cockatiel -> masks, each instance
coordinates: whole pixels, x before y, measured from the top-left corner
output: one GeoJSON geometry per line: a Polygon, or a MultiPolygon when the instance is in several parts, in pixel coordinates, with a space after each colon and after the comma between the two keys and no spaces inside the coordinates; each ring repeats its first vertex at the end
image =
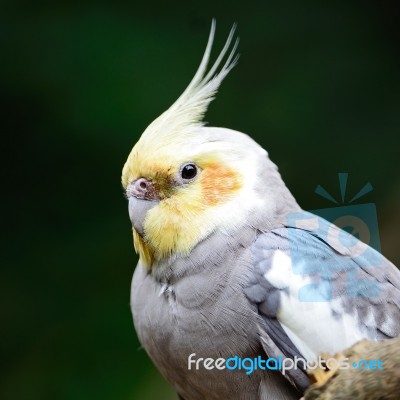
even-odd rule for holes
{"type": "Polygon", "coordinates": [[[363,338],[382,339],[400,336],[400,274],[396,267],[374,250],[328,222],[302,210],[282,180],[277,168],[269,158],[267,152],[247,135],[230,129],[203,126],[203,116],[222,81],[236,64],[237,40],[222,67],[222,63],[231,45],[234,34],[233,28],[223,49],[211,69],[207,71],[215,30],[214,20],[205,53],[196,74],[184,92],[170,108],[149,125],[130,153],[122,172],[122,183],[129,201],[129,213],[133,228],[134,246],[140,257],[132,282],[131,305],[136,331],[143,346],[161,373],[173,386],[181,399],[190,400],[219,399],[298,399],[310,382],[304,369],[294,369],[283,374],[279,371],[258,369],[249,375],[242,370],[188,368],[188,357],[195,352],[195,358],[272,357],[316,359],[319,353],[336,353],[363,338]]]}

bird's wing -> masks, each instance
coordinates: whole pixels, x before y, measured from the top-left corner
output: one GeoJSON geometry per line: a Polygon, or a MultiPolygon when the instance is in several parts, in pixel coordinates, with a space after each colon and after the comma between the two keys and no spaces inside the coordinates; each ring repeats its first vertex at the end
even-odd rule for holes
{"type": "MultiPolygon", "coordinates": [[[[379,339],[400,336],[400,271],[379,253],[339,228],[312,214],[305,212],[289,215],[286,226],[278,229],[260,234],[251,249],[253,270],[249,285],[243,289],[249,301],[256,304],[262,321],[261,332],[261,339],[264,349],[269,357],[282,355],[292,359],[297,355],[313,361],[322,353],[335,353],[350,346],[362,338],[379,339]]],[[[305,373],[298,370],[289,372],[287,377],[299,388],[307,386],[305,373]]]]}

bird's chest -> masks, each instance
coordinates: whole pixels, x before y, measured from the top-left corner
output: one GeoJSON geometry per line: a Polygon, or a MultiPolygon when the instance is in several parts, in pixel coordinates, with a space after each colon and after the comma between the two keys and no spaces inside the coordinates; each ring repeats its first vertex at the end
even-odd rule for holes
{"type": "MultiPolygon", "coordinates": [[[[150,276],[137,269],[132,284],[132,309],[136,331],[142,344],[154,362],[167,379],[173,382],[179,382],[182,376],[188,377],[189,358],[193,353],[192,359],[207,358],[227,358],[235,356],[250,356],[254,350],[257,330],[252,312],[240,290],[240,282],[235,281],[235,277],[218,271],[205,274],[197,274],[193,276],[181,279],[172,285],[158,283],[150,276]]],[[[190,368],[196,368],[194,364],[190,368]]]]}

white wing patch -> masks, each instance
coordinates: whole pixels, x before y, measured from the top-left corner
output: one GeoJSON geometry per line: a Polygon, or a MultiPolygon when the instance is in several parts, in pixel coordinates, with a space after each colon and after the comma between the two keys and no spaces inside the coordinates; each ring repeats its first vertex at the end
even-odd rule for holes
{"type": "Polygon", "coordinates": [[[310,279],[298,274],[294,273],[291,259],[284,251],[278,250],[274,253],[271,267],[264,277],[273,285],[282,289],[281,301],[277,316],[286,333],[305,358],[315,360],[322,353],[335,353],[352,345],[359,340],[366,337],[360,330],[355,316],[346,312],[340,304],[340,299],[321,301],[302,301],[298,294],[301,288],[310,283],[310,279]]]}
{"type": "Polygon", "coordinates": [[[266,272],[264,276],[271,284],[280,289],[287,288],[289,284],[288,277],[292,272],[292,266],[290,258],[283,251],[277,250],[273,256],[272,267],[266,272]]]}

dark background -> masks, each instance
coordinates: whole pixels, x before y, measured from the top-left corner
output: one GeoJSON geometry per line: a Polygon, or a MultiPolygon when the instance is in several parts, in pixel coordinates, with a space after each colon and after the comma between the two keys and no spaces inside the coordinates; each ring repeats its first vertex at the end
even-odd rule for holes
{"type": "Polygon", "coordinates": [[[337,172],[349,172],[348,192],[351,197],[369,180],[375,190],[358,201],[377,204],[383,254],[400,265],[399,233],[400,209],[399,129],[400,125],[400,55],[399,14],[394,1],[296,1],[230,2],[223,5],[215,1],[135,4],[123,2],[19,1],[0,2],[0,66],[2,191],[2,256],[0,282],[1,304],[0,357],[1,361],[0,392],[1,399],[99,399],[169,399],[172,393],[139,346],[132,323],[129,305],[130,280],[137,260],[133,250],[130,224],[120,182],[121,169],[131,148],[147,125],[174,101],[192,78],[204,51],[212,17],[218,18],[215,52],[222,47],[233,21],[238,23],[240,62],[223,84],[205,119],[212,125],[223,126],[246,132],[261,143],[269,152],[300,204],[308,210],[333,206],[330,202],[314,194],[315,185],[321,184],[335,197],[339,197],[337,172]]]}

